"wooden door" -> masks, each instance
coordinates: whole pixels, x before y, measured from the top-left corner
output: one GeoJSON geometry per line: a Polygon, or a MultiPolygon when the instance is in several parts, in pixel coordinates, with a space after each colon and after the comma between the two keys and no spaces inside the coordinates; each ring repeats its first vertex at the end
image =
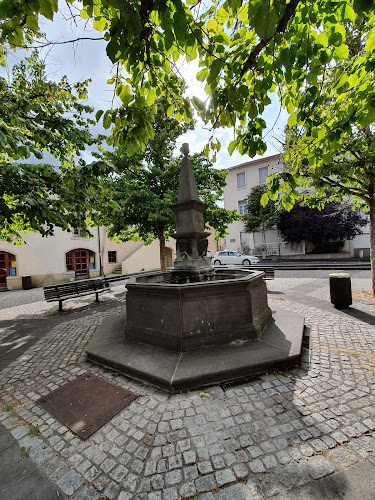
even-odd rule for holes
{"type": "Polygon", "coordinates": [[[0,252],[0,287],[2,288],[6,287],[6,278],[8,274],[9,266],[9,262],[8,253],[4,252],[0,252]]]}
{"type": "Polygon", "coordinates": [[[0,288],[6,288],[6,277],[10,275],[16,276],[16,255],[9,253],[0,251],[0,288]]]}
{"type": "Polygon", "coordinates": [[[75,275],[77,278],[80,277],[85,277],[89,274],[88,270],[89,264],[88,251],[86,250],[78,250],[74,251],[74,265],[75,275]]]}

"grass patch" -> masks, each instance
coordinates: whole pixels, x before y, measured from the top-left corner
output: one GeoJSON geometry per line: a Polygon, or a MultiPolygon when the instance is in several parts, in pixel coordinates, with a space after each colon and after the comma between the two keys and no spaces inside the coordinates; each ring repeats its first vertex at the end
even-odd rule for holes
{"type": "Polygon", "coordinates": [[[353,357],[357,358],[357,359],[361,357],[361,353],[345,349],[337,348],[339,349],[328,348],[327,350],[334,353],[341,354],[341,353],[346,354],[353,357]]]}
{"type": "Polygon", "coordinates": [[[3,410],[6,412],[10,412],[13,408],[13,405],[9,403],[5,403],[3,406],[3,410]]]}
{"type": "Polygon", "coordinates": [[[20,456],[21,460],[29,457],[30,447],[27,448],[23,447],[21,448],[21,452],[20,456]]]}
{"type": "Polygon", "coordinates": [[[375,368],[374,365],[362,365],[360,368],[363,370],[367,370],[375,372],[375,368]]]}
{"type": "Polygon", "coordinates": [[[373,292],[365,291],[353,291],[352,294],[352,298],[355,300],[360,300],[368,302],[372,304],[375,304],[375,296],[371,293],[373,292]]]}
{"type": "Polygon", "coordinates": [[[29,430],[27,435],[31,437],[37,437],[41,434],[40,433],[38,426],[31,426],[29,430]]]}

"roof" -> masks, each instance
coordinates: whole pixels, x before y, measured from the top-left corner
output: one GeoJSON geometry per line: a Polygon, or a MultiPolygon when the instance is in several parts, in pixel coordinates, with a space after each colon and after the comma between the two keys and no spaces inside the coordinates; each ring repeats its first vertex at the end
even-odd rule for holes
{"type": "Polygon", "coordinates": [[[277,154],[266,157],[264,157],[254,160],[250,161],[237,165],[227,168],[227,170],[230,170],[239,168],[243,168],[248,166],[252,166],[257,164],[266,162],[268,160],[272,160],[280,158],[281,154],[277,154]]]}

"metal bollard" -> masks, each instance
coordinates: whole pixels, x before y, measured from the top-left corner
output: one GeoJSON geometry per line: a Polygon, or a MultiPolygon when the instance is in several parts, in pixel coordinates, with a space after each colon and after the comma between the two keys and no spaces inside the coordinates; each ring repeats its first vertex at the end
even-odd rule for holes
{"type": "Polygon", "coordinates": [[[351,280],[350,274],[346,273],[329,273],[330,292],[331,302],[337,309],[348,308],[352,303],[351,280]]]}

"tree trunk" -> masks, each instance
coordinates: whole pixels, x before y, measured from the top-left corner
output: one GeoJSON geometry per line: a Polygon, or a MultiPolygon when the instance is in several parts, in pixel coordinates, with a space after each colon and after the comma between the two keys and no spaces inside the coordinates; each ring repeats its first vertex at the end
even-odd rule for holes
{"type": "Polygon", "coordinates": [[[166,263],[166,256],[165,239],[163,233],[157,238],[159,239],[160,257],[160,264],[161,272],[166,272],[167,268],[166,263]]]}
{"type": "Polygon", "coordinates": [[[375,297],[375,187],[374,187],[372,196],[370,199],[369,208],[370,206],[369,216],[370,214],[370,256],[372,276],[372,292],[375,297]]]}

